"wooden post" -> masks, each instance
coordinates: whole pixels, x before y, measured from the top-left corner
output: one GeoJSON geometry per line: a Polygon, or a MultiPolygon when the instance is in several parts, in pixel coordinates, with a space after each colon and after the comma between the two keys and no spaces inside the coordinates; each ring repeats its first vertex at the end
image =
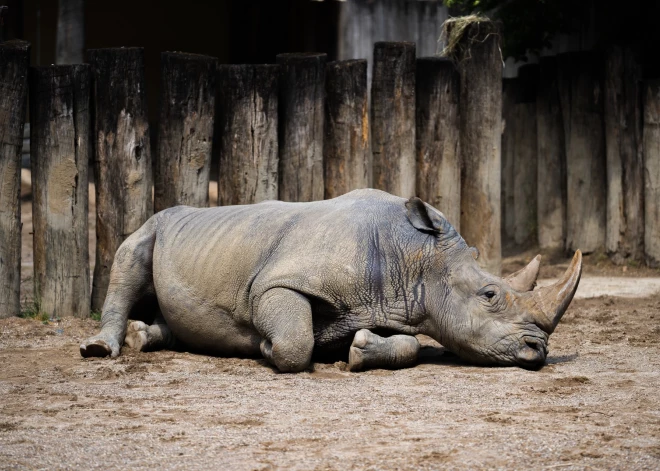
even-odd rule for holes
{"type": "Polygon", "coordinates": [[[449,36],[460,34],[457,44],[450,53],[457,64],[461,77],[460,116],[460,142],[463,167],[461,198],[461,230],[463,238],[470,244],[476,246],[480,253],[479,262],[483,269],[497,275],[501,272],[501,155],[502,105],[502,58],[500,48],[500,35],[498,25],[488,20],[479,20],[465,25],[461,32],[454,30],[457,21],[466,21],[460,18],[445,23],[449,36]]]}
{"type": "Polygon", "coordinates": [[[369,146],[368,97],[367,78],[367,60],[347,60],[329,63],[326,68],[326,90],[327,94],[325,124],[324,149],[324,166],[325,198],[333,198],[354,190],[368,187],[369,146]]]}
{"type": "Polygon", "coordinates": [[[459,112],[460,78],[453,62],[445,58],[433,57],[417,58],[416,71],[416,146],[417,168],[416,183],[417,193],[420,198],[443,212],[449,221],[456,229],[460,231],[460,198],[461,164],[459,142],[459,112]]]}
{"type": "Polygon", "coordinates": [[[605,247],[607,193],[606,192],[606,168],[603,111],[604,94],[603,87],[603,61],[597,54],[585,52],[571,52],[559,56],[560,97],[565,133],[567,168],[567,223],[566,246],[569,251],[580,249],[585,253],[590,253],[605,247]]]}
{"type": "Polygon", "coordinates": [[[197,207],[207,207],[209,203],[209,182],[215,111],[215,84],[216,58],[192,54],[166,52],[161,54],[161,86],[158,146],[155,169],[154,206],[156,212],[177,205],[185,205],[197,207]]]}
{"type": "Polygon", "coordinates": [[[371,94],[373,169],[373,183],[374,187],[402,197],[410,197],[415,195],[416,176],[415,147],[415,44],[408,42],[375,42],[374,49],[373,80],[371,94]]]}
{"type": "Polygon", "coordinates": [[[515,123],[514,106],[518,84],[518,78],[503,78],[503,85],[502,112],[503,120],[502,137],[501,141],[502,169],[501,206],[502,234],[506,240],[503,244],[514,241],[515,233],[514,202],[514,164],[515,147],[514,138],[512,133],[515,129],[515,123]]]}
{"type": "Polygon", "coordinates": [[[152,172],[144,72],[144,55],[141,47],[89,50],[93,76],[94,124],[94,143],[95,147],[94,166],[96,189],[97,219],[96,229],[97,243],[92,295],[92,310],[101,310],[104,302],[115,252],[123,241],[146,222],[153,212],[152,195],[152,172]]]}
{"type": "Polygon", "coordinates": [[[290,53],[277,55],[276,60],[280,66],[279,87],[279,199],[285,201],[310,201],[323,199],[324,193],[323,168],[323,149],[326,54],[312,53],[290,53]]]}
{"type": "Polygon", "coordinates": [[[218,193],[220,205],[251,204],[266,200],[278,198],[278,81],[279,65],[222,65],[218,67],[216,143],[219,155],[218,193]]]}
{"type": "Polygon", "coordinates": [[[89,64],[40,67],[31,69],[30,82],[30,133],[33,199],[34,255],[34,294],[40,310],[52,317],[76,316],[85,318],[89,316],[90,306],[90,287],[88,241],[88,170],[91,147],[90,95],[91,85],[89,64]]]}
{"type": "Polygon", "coordinates": [[[636,63],[631,50],[614,47],[607,53],[605,77],[605,101],[604,105],[607,170],[607,218],[606,249],[615,263],[622,263],[628,258],[640,261],[644,259],[644,180],[643,171],[644,165],[642,151],[641,67],[636,63]]]}
{"type": "Polygon", "coordinates": [[[0,318],[20,315],[21,234],[20,189],[21,152],[23,141],[23,133],[26,111],[28,89],[29,43],[22,41],[10,41],[0,44],[0,225],[0,318]]]}
{"type": "Polygon", "coordinates": [[[643,135],[644,173],[645,225],[644,236],[645,252],[648,265],[652,267],[660,267],[660,79],[645,82],[644,89],[644,116],[643,135]]]}
{"type": "Polygon", "coordinates": [[[78,64],[83,62],[85,38],[84,17],[85,4],[84,0],[57,0],[58,7],[56,41],[56,64],[78,64]]]}
{"type": "Polygon", "coordinates": [[[537,206],[538,240],[541,249],[553,251],[563,251],[565,244],[566,192],[566,168],[564,133],[559,98],[557,61],[556,57],[542,57],[539,66],[539,82],[536,105],[538,157],[537,186],[537,206]]]}
{"type": "Polygon", "coordinates": [[[512,133],[513,141],[512,145],[513,149],[514,237],[517,245],[536,243],[537,229],[537,147],[536,98],[536,91],[538,80],[538,66],[534,64],[521,66],[519,70],[518,90],[513,112],[515,116],[515,128],[512,133]]]}

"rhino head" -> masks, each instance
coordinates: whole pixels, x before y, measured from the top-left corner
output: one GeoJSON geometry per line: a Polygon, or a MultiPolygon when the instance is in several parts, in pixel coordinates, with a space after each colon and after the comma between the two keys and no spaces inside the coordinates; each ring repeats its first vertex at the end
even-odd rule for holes
{"type": "Polygon", "coordinates": [[[515,365],[532,369],[539,368],[545,363],[549,339],[575,294],[581,276],[582,256],[579,250],[575,253],[571,265],[561,279],[553,285],[534,289],[540,266],[540,256],[535,257],[526,267],[506,278],[497,277],[481,269],[477,263],[478,251],[469,247],[441,213],[417,198],[411,198],[406,204],[409,222],[418,230],[435,237],[435,248],[429,268],[423,275],[425,287],[425,331],[447,348],[468,361],[481,364],[515,365]]]}

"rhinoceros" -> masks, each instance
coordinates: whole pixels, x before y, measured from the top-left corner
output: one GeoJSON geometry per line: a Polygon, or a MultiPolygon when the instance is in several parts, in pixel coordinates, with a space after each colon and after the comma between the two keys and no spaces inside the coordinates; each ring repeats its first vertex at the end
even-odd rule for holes
{"type": "Polygon", "coordinates": [[[207,208],[173,207],[156,214],[117,249],[101,320],[101,333],[82,342],[81,356],[118,356],[123,343],[143,351],[174,347],[176,343],[189,350],[221,356],[262,356],[282,372],[298,372],[309,367],[313,355],[347,358],[350,370],[414,366],[421,348],[415,334],[426,334],[468,362],[479,364],[515,365],[536,370],[546,362],[548,339],[574,296],[581,274],[581,252],[577,251],[568,270],[555,285],[534,289],[541,259],[537,256],[529,265],[505,279],[493,275],[479,268],[476,249],[469,247],[440,211],[416,198],[405,199],[377,190],[357,190],[331,200],[305,203],[270,201],[252,205],[207,208]],[[128,324],[128,317],[142,319],[128,324]]]}

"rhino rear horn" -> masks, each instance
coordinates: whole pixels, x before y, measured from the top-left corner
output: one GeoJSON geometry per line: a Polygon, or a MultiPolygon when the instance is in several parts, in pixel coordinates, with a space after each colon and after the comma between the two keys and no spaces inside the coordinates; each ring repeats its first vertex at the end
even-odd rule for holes
{"type": "Polygon", "coordinates": [[[540,268],[541,259],[541,255],[537,255],[529,264],[520,270],[508,276],[504,279],[515,291],[523,292],[532,291],[536,285],[536,281],[538,277],[540,268]]]}
{"type": "Polygon", "coordinates": [[[541,327],[549,334],[553,332],[572,300],[577,289],[580,280],[582,269],[582,255],[580,250],[577,250],[569,267],[560,280],[552,285],[538,289],[531,294],[542,312],[542,316],[538,316],[538,320],[541,327]]]}

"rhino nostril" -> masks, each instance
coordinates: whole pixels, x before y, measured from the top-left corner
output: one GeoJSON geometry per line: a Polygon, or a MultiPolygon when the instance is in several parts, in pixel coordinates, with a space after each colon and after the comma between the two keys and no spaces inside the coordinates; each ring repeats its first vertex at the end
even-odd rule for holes
{"type": "Polygon", "coordinates": [[[537,340],[525,339],[525,344],[529,347],[537,351],[542,351],[542,347],[540,343],[537,340]]]}

